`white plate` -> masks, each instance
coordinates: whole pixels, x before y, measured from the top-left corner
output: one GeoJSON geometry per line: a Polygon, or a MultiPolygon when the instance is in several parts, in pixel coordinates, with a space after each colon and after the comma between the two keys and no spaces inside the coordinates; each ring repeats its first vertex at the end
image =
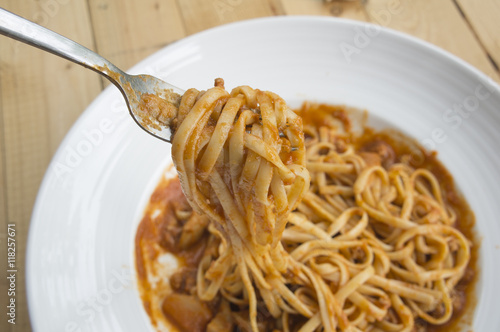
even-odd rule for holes
{"type": "MultiPolygon", "coordinates": [[[[451,172],[475,213],[481,241],[480,260],[480,278],[477,288],[478,302],[474,317],[474,331],[500,331],[500,288],[496,282],[500,275],[500,166],[499,144],[500,140],[500,88],[484,75],[457,58],[429,44],[390,30],[354,21],[314,17],[281,17],[253,20],[220,27],[192,36],[165,48],[132,68],[129,72],[154,74],[179,87],[205,89],[211,86],[215,77],[224,77],[228,89],[243,84],[277,92],[295,108],[304,100],[340,103],[368,109],[374,117],[389,126],[394,126],[439,152],[440,158],[451,172]]],[[[145,205],[161,174],[169,162],[170,150],[169,144],[156,140],[137,127],[129,116],[118,90],[110,86],[91,104],[70,131],[57,152],[44,178],[32,216],[27,255],[27,287],[31,321],[34,331],[147,331],[151,328],[136,289],[134,262],[134,236],[145,205]]]]}

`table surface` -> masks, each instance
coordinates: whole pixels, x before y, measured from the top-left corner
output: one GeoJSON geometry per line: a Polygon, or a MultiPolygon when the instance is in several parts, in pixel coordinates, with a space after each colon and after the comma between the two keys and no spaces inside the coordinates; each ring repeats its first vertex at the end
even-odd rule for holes
{"type": "MultiPolygon", "coordinates": [[[[172,42],[197,32],[226,23],[258,17],[282,15],[313,15],[334,16],[375,23],[407,33],[435,44],[468,62],[498,82],[500,78],[498,67],[500,63],[500,0],[375,0],[353,1],[291,0],[24,0],[0,0],[0,6],[58,32],[96,51],[121,68],[127,68],[172,42]]],[[[88,105],[108,84],[98,75],[82,67],[0,35],[0,272],[0,300],[1,309],[0,331],[30,331],[25,290],[25,248],[31,213],[41,181],[53,155],[71,126],[88,105]],[[7,224],[15,224],[17,277],[16,282],[16,325],[8,324],[5,310],[8,299],[9,284],[7,278],[7,224]]]]}

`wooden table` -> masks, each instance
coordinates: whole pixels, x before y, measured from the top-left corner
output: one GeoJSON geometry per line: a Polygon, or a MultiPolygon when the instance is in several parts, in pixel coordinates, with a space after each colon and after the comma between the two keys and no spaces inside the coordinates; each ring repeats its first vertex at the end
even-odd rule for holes
{"type": "MultiPolygon", "coordinates": [[[[437,45],[465,60],[498,82],[500,78],[498,67],[500,63],[500,0],[374,0],[352,1],[290,0],[27,0],[0,0],[0,6],[58,32],[96,51],[120,67],[125,69],[174,41],[205,29],[231,22],[258,17],[280,15],[315,15],[336,16],[375,23],[408,33],[437,45]]],[[[0,36],[0,267],[1,331],[30,331],[25,290],[25,247],[32,209],[41,180],[53,155],[71,126],[88,105],[107,85],[98,75],[84,68],[15,41],[0,36]],[[10,284],[7,279],[7,224],[15,224],[17,276],[16,283],[16,325],[7,323],[6,309],[10,284]]]]}

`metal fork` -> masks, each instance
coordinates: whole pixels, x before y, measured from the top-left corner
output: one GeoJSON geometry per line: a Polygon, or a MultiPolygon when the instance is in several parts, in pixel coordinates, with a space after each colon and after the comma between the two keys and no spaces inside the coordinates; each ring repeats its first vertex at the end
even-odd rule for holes
{"type": "Polygon", "coordinates": [[[170,127],[166,126],[164,121],[160,123],[157,119],[149,116],[145,122],[144,106],[141,107],[141,97],[145,94],[154,94],[163,99],[170,98],[174,99],[185,92],[181,89],[150,75],[129,75],[98,54],[79,44],[59,34],[1,8],[0,9],[0,33],[9,37],[54,54],[90,69],[99,73],[108,79],[120,90],[126,101],[130,114],[138,125],[148,133],[164,141],[170,142],[171,134],[170,127]]]}

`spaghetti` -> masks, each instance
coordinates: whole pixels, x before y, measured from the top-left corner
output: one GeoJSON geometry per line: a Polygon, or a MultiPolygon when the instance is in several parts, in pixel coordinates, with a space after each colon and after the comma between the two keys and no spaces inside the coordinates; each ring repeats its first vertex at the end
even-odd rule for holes
{"type": "MultiPolygon", "coordinates": [[[[197,328],[210,331],[230,330],[235,326],[248,331],[278,330],[283,331],[415,331],[424,324],[441,325],[451,320],[457,295],[455,289],[466,273],[471,255],[471,242],[456,228],[457,216],[434,174],[427,169],[414,167],[409,159],[396,158],[390,146],[381,143],[360,150],[345,117],[325,113],[319,121],[307,121],[303,127],[302,118],[290,110],[282,99],[274,93],[255,90],[245,86],[226,92],[220,80],[215,87],[203,92],[191,89],[182,97],[172,143],[172,156],[186,198],[193,210],[188,216],[209,216],[206,221],[185,222],[176,241],[182,248],[199,241],[202,233],[208,231],[207,240],[194,269],[195,279],[184,291],[203,303],[217,303],[216,308],[197,328]]],[[[183,214],[184,207],[174,214],[183,214]]]]}

